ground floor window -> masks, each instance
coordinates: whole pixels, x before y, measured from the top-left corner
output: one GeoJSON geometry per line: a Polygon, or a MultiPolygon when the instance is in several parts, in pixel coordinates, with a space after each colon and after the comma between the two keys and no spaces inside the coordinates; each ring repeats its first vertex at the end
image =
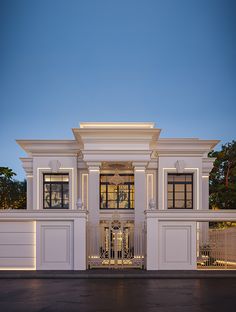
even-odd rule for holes
{"type": "Polygon", "coordinates": [[[60,209],[60,208],[64,209],[68,209],[69,207],[69,174],[65,173],[61,174],[44,174],[43,177],[43,197],[44,209],[60,209]]]}
{"type": "Polygon", "coordinates": [[[122,183],[118,185],[112,184],[110,179],[114,174],[100,174],[100,209],[134,209],[134,174],[122,174],[118,175],[122,178],[122,183]]]}
{"type": "Polygon", "coordinates": [[[188,173],[190,174],[168,174],[168,209],[192,209],[193,207],[193,174],[188,173]]]}

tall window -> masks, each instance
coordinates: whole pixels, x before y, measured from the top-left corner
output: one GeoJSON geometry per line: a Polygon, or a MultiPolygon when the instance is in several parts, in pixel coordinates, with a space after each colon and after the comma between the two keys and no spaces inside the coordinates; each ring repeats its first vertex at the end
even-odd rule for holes
{"type": "Polygon", "coordinates": [[[193,174],[168,174],[168,209],[192,209],[193,207],[193,174]]]}
{"type": "Polygon", "coordinates": [[[100,177],[100,209],[134,209],[134,175],[128,174],[120,174],[120,176],[124,179],[124,183],[121,184],[116,186],[117,185],[110,184],[109,179],[114,175],[112,174],[101,174],[100,177]]]}
{"type": "Polygon", "coordinates": [[[43,177],[43,196],[44,208],[47,209],[51,208],[54,209],[68,209],[69,207],[69,174],[64,173],[62,174],[44,174],[43,177]]]}

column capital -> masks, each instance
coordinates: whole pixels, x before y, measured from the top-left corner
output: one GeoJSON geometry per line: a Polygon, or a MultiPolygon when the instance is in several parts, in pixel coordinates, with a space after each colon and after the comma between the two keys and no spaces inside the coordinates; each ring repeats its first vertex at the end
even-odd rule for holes
{"type": "Polygon", "coordinates": [[[132,164],[134,168],[134,171],[138,172],[141,171],[139,172],[144,171],[145,173],[147,165],[149,163],[145,162],[133,162],[132,164]]]}
{"type": "Polygon", "coordinates": [[[89,172],[94,172],[92,171],[97,172],[95,171],[99,172],[100,171],[101,163],[102,162],[87,162],[87,164],[89,172]]]}
{"type": "Polygon", "coordinates": [[[212,158],[206,157],[208,158],[203,158],[202,163],[202,175],[206,177],[209,177],[209,174],[213,168],[214,162],[216,158],[212,158]]]}
{"type": "Polygon", "coordinates": [[[32,178],[33,176],[33,158],[20,158],[21,162],[22,162],[22,166],[26,174],[27,178],[32,178]]]}

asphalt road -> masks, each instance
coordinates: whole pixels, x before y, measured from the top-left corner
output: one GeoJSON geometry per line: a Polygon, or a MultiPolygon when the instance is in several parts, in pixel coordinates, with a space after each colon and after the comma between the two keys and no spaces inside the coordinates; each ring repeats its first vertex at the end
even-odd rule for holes
{"type": "Polygon", "coordinates": [[[51,311],[76,311],[80,312],[85,311],[120,311],[138,311],[147,312],[151,311],[164,312],[191,312],[210,311],[215,312],[219,311],[236,312],[236,279],[225,279],[118,279],[0,279],[0,312],[15,311],[33,312],[36,311],[44,312],[51,311]]]}

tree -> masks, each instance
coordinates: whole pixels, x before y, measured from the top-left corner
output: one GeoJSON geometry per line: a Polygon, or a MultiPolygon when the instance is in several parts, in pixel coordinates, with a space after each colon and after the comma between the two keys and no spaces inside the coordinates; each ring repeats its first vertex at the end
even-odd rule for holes
{"type": "Polygon", "coordinates": [[[212,171],[210,174],[210,205],[211,209],[236,209],[236,141],[233,141],[222,146],[221,151],[214,151],[208,154],[211,157],[216,157],[212,171]]]}
{"type": "Polygon", "coordinates": [[[14,180],[14,176],[16,175],[13,171],[13,170],[7,167],[0,167],[0,209],[6,209],[10,208],[17,209],[17,208],[22,209],[26,208],[26,181],[20,181],[14,180]]]}

